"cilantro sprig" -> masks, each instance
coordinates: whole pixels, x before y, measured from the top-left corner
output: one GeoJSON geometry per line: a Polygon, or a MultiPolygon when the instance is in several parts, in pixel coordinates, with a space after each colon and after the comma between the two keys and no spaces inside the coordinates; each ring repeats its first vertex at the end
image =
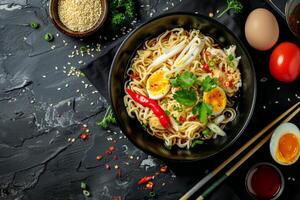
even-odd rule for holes
{"type": "Polygon", "coordinates": [[[181,75],[177,75],[175,79],[171,79],[171,83],[173,87],[189,88],[193,86],[194,84],[199,83],[199,82],[197,78],[192,72],[186,71],[182,74],[181,75]]]}
{"type": "Polygon", "coordinates": [[[206,103],[202,102],[203,103],[198,103],[197,105],[193,107],[192,111],[193,115],[198,115],[200,122],[204,124],[208,124],[207,123],[208,116],[212,114],[212,106],[206,103]]]}
{"type": "Polygon", "coordinates": [[[97,121],[97,125],[104,129],[107,129],[110,123],[111,124],[116,124],[116,120],[115,116],[114,118],[110,105],[107,109],[105,114],[102,120],[98,122],[97,121]]]}
{"type": "Polygon", "coordinates": [[[174,95],[173,96],[174,99],[181,104],[185,106],[190,106],[188,107],[195,105],[197,101],[197,95],[195,91],[190,89],[183,89],[176,91],[174,95]]]}
{"type": "Polygon", "coordinates": [[[205,92],[207,92],[215,88],[216,86],[217,88],[218,83],[218,79],[216,78],[211,78],[210,76],[206,76],[202,82],[201,85],[202,90],[205,92]]]}
{"type": "Polygon", "coordinates": [[[243,7],[243,6],[239,0],[227,0],[227,8],[216,17],[219,18],[223,16],[227,11],[232,10],[237,13],[240,13],[242,11],[243,7]]]}

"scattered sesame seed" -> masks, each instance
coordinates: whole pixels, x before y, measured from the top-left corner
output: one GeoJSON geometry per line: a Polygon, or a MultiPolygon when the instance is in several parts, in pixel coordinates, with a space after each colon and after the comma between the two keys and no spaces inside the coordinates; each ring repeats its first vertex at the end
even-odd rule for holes
{"type": "Polygon", "coordinates": [[[134,157],[133,156],[129,156],[130,159],[132,160],[134,157]]]}
{"type": "Polygon", "coordinates": [[[114,166],[115,169],[119,169],[119,166],[117,165],[114,166]]]}
{"type": "Polygon", "coordinates": [[[81,91],[78,89],[77,88],[76,93],[79,93],[81,91]]]}
{"type": "Polygon", "coordinates": [[[292,100],[289,98],[286,99],[290,102],[292,100]]]}
{"type": "Polygon", "coordinates": [[[69,84],[65,84],[65,87],[69,87],[69,84]]]}
{"type": "Polygon", "coordinates": [[[62,90],[60,89],[62,88],[57,88],[58,91],[62,90]]]}
{"type": "Polygon", "coordinates": [[[266,109],[266,106],[263,106],[263,109],[266,109]]]}
{"type": "Polygon", "coordinates": [[[72,138],[71,142],[74,143],[75,142],[75,138],[72,138]]]}
{"type": "Polygon", "coordinates": [[[72,141],[71,140],[71,138],[68,138],[68,142],[72,141]]]}
{"type": "Polygon", "coordinates": [[[277,90],[280,90],[280,87],[277,87],[277,90]]]}
{"type": "Polygon", "coordinates": [[[56,37],[59,37],[59,33],[56,33],[56,37]]]}
{"type": "Polygon", "coordinates": [[[52,50],[56,48],[55,47],[57,46],[53,45],[51,47],[52,50]]]}
{"type": "Polygon", "coordinates": [[[30,101],[31,105],[32,104],[36,102],[33,100],[30,101]]]}
{"type": "Polygon", "coordinates": [[[90,105],[94,105],[94,102],[91,102],[90,105]]]}
{"type": "Polygon", "coordinates": [[[210,17],[213,17],[215,15],[211,12],[210,11],[208,16],[210,17]]]}
{"type": "Polygon", "coordinates": [[[70,106],[71,104],[70,100],[69,102],[68,100],[67,105],[70,106]]]}
{"type": "Polygon", "coordinates": [[[42,75],[43,78],[46,78],[46,75],[42,75]]]}
{"type": "Polygon", "coordinates": [[[275,104],[278,104],[279,102],[280,101],[275,101],[275,104]]]}

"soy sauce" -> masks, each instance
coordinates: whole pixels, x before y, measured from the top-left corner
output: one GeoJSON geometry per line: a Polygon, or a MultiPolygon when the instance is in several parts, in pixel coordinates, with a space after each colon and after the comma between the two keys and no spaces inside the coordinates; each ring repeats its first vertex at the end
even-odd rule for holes
{"type": "Polygon", "coordinates": [[[278,169],[271,165],[266,163],[262,163],[262,164],[257,165],[250,169],[247,175],[246,180],[246,184],[247,190],[252,197],[259,200],[267,200],[274,199],[279,196],[281,192],[280,192],[283,186],[282,180],[283,180],[280,173],[278,169]]]}
{"type": "Polygon", "coordinates": [[[300,2],[299,4],[295,6],[295,7],[292,11],[288,18],[288,23],[291,30],[297,37],[300,37],[300,2]]]}

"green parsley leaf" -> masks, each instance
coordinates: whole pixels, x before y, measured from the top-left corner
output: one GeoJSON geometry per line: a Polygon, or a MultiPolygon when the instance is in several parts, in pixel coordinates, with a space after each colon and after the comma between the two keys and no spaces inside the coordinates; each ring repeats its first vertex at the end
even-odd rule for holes
{"type": "Polygon", "coordinates": [[[192,72],[186,71],[180,75],[177,75],[175,79],[171,79],[170,81],[173,87],[189,88],[193,86],[194,84],[198,82],[197,78],[192,72]]]}
{"type": "Polygon", "coordinates": [[[179,81],[181,87],[184,88],[189,88],[193,86],[197,79],[197,78],[192,72],[186,71],[178,77],[178,81],[179,81]]]}
{"type": "Polygon", "coordinates": [[[208,123],[207,122],[207,120],[208,116],[212,114],[212,106],[208,104],[204,103],[198,103],[197,105],[193,107],[192,112],[194,115],[198,115],[199,117],[200,122],[202,122],[204,124],[208,123]]]}
{"type": "Polygon", "coordinates": [[[206,76],[204,80],[202,82],[201,87],[202,85],[202,90],[205,92],[207,92],[211,90],[216,87],[217,87],[218,81],[218,79],[216,78],[211,78],[210,76],[206,76]]]}
{"type": "Polygon", "coordinates": [[[197,95],[195,91],[194,90],[186,89],[182,89],[177,91],[176,91],[174,95],[173,96],[176,101],[181,104],[185,106],[193,106],[197,101],[197,95]]]}
{"type": "Polygon", "coordinates": [[[191,147],[194,148],[195,146],[203,144],[205,142],[202,140],[194,140],[192,143],[191,147]]]}

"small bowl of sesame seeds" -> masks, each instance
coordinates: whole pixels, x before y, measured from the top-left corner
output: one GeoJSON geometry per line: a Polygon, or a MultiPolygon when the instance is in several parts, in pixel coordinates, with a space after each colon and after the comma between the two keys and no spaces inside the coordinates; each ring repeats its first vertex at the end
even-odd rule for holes
{"type": "Polygon", "coordinates": [[[49,12],[51,20],[58,30],[62,32],[67,35],[74,37],[86,37],[91,35],[99,30],[99,29],[104,23],[106,19],[108,11],[108,5],[107,0],[50,0],[49,7],[49,12]]]}

